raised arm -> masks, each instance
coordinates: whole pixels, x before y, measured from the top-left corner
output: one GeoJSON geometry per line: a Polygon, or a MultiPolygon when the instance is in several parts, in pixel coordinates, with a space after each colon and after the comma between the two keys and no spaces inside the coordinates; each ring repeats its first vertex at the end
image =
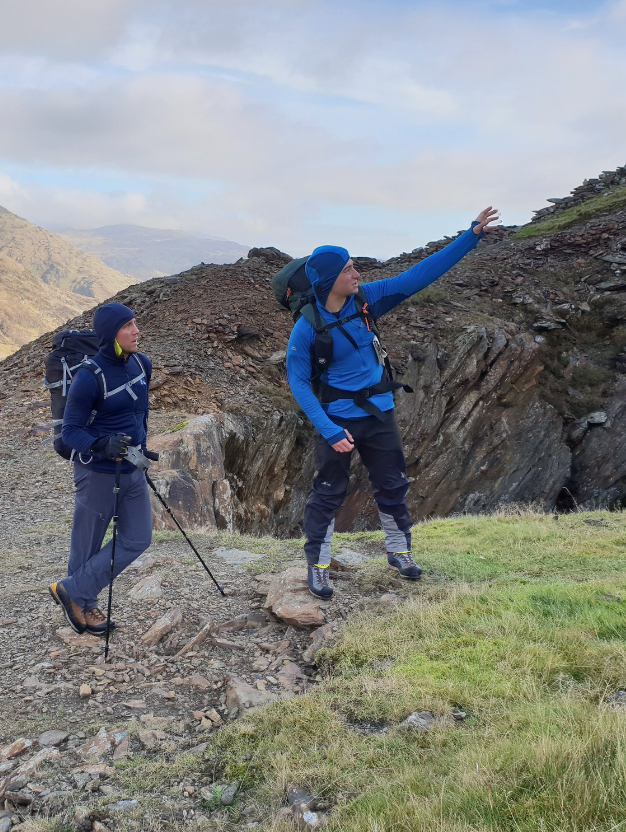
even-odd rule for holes
{"type": "Polygon", "coordinates": [[[470,251],[476,246],[480,238],[493,229],[498,218],[497,211],[490,206],[480,213],[469,229],[442,249],[426,258],[406,271],[395,277],[364,284],[363,288],[368,299],[372,313],[377,318],[388,312],[403,301],[430,285],[455,265],[470,251]]]}

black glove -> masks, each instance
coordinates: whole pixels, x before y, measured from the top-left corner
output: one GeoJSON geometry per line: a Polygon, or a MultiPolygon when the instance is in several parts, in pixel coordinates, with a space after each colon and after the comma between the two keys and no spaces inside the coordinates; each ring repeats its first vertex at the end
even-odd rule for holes
{"type": "Polygon", "coordinates": [[[122,434],[114,434],[100,438],[92,445],[91,450],[96,453],[103,454],[106,459],[112,460],[116,460],[126,456],[128,444],[130,443],[132,437],[122,434]]]}

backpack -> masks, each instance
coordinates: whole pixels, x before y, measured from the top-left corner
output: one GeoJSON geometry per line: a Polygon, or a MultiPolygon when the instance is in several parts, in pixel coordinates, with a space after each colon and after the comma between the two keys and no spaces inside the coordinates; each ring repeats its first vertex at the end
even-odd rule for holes
{"type": "Polygon", "coordinates": [[[305,270],[307,256],[290,262],[272,277],[272,289],[279,304],[291,312],[294,323],[302,316],[313,326],[316,336],[311,352],[311,388],[321,402],[328,403],[343,398],[351,398],[368,413],[382,419],[382,411],[366,400],[372,395],[402,388],[408,392],[413,392],[409,386],[393,381],[393,372],[386,351],[382,346],[376,320],[370,311],[364,289],[360,287],[355,297],[356,313],[327,324],[318,311],[316,298],[305,270]],[[344,324],[358,316],[375,335],[376,351],[384,367],[383,376],[379,384],[361,391],[343,391],[325,384],[321,380],[322,373],[328,369],[333,360],[333,340],[331,331],[335,326],[357,348],[353,338],[344,328],[344,324]]]}
{"type": "Polygon", "coordinates": [[[311,303],[315,303],[315,297],[309,280],[305,272],[305,267],[308,257],[303,257],[291,261],[272,277],[272,289],[279,304],[291,312],[294,323],[300,316],[302,308],[311,303]]]}
{"type": "Polygon", "coordinates": [[[129,392],[132,397],[137,398],[130,386],[147,376],[142,363],[136,353],[134,356],[140,368],[140,374],[126,384],[111,391],[107,390],[105,378],[100,367],[90,359],[98,352],[101,341],[94,330],[65,330],[54,336],[52,348],[46,359],[45,368],[44,385],[50,392],[50,403],[54,436],[45,443],[52,443],[55,451],[65,459],[72,460],[75,454],[74,450],[64,444],[61,437],[63,418],[67,401],[67,395],[74,376],[80,367],[85,367],[94,373],[98,379],[100,390],[100,397],[90,417],[89,424],[94,420],[98,408],[105,399],[125,389],[129,392]]]}

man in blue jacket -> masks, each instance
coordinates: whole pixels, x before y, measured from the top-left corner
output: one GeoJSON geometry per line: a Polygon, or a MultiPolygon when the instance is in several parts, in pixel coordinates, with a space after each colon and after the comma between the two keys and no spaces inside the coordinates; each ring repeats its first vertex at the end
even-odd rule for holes
{"type": "MultiPolygon", "coordinates": [[[[422,572],[411,556],[411,518],[406,501],[408,486],[404,453],[395,417],[392,387],[384,378],[384,353],[366,317],[359,314],[353,297],[359,292],[359,276],[346,248],[322,245],[308,259],[305,270],[317,299],[317,310],[323,323],[331,326],[333,361],[321,377],[321,402],[312,391],[312,350],[316,337],[315,328],[302,316],[294,326],[287,348],[287,374],[294,396],[316,429],[315,446],[316,474],[304,514],[305,550],[308,567],[308,586],[314,596],[329,599],[334,592],[328,577],[332,537],[336,512],[342,504],[348,489],[351,452],[356,448],[367,469],[385,536],[388,564],[404,578],[417,581],[422,572]]],[[[492,229],[498,213],[490,207],[481,212],[470,228],[447,246],[396,277],[364,284],[362,288],[371,314],[376,319],[439,278],[475,247],[484,232],[492,229]]]]}
{"type": "MultiPolygon", "coordinates": [[[[149,408],[148,393],[152,367],[150,360],[138,351],[138,331],[133,310],[119,303],[108,303],[98,309],[94,316],[94,327],[101,343],[100,349],[87,366],[79,369],[69,389],[62,430],[62,441],[75,451],[74,474],[76,493],[67,577],[50,585],[49,590],[56,603],[60,604],[67,621],[75,631],[104,635],[106,631],[106,617],[97,605],[98,594],[110,582],[111,541],[103,547],[102,543],[113,514],[116,459],[125,458],[129,445],[145,451],[149,408]]],[[[147,549],[151,541],[151,508],[145,474],[126,460],[122,461],[119,496],[114,578],[147,549]]]]}

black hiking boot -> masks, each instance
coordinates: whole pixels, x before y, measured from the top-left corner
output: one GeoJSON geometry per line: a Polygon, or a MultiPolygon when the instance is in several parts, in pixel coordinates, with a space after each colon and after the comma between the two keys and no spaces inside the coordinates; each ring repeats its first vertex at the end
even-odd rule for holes
{"type": "Polygon", "coordinates": [[[325,600],[331,599],[333,593],[333,588],[329,579],[329,567],[321,567],[317,565],[308,565],[307,576],[307,582],[309,590],[316,597],[325,600]]]}
{"type": "MultiPolygon", "coordinates": [[[[85,628],[88,633],[98,636],[105,636],[107,627],[107,616],[98,608],[97,607],[84,612],[85,622],[85,628]]],[[[116,627],[115,621],[111,618],[110,625],[110,632],[116,627]]]]}
{"type": "Polygon", "coordinates": [[[86,627],[85,617],[81,607],[73,601],[64,589],[61,582],[54,582],[48,588],[49,592],[56,604],[60,605],[62,611],[70,627],[78,634],[84,634],[86,627]]]}
{"type": "Polygon", "coordinates": [[[387,553],[388,564],[393,570],[398,572],[401,577],[411,580],[418,580],[422,574],[422,570],[419,566],[413,559],[409,551],[396,553],[387,553]]]}

